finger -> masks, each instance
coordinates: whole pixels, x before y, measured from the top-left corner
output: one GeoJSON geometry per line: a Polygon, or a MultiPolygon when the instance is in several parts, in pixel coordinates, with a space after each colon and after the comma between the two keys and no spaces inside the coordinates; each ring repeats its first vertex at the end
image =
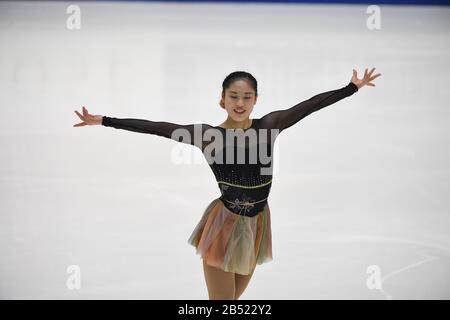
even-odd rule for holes
{"type": "Polygon", "coordinates": [[[379,73],[377,74],[370,79],[370,81],[371,81],[381,75],[381,73],[379,73]]]}
{"type": "Polygon", "coordinates": [[[88,113],[87,109],[83,106],[82,109],[83,107],[83,114],[85,117],[88,113]]]}
{"type": "Polygon", "coordinates": [[[82,115],[77,111],[74,111],[78,116],[80,119],[84,121],[84,119],[82,115]]]}
{"type": "Polygon", "coordinates": [[[376,68],[372,68],[370,72],[368,74],[370,77],[371,75],[375,69],[376,68]]]}
{"type": "Polygon", "coordinates": [[[363,79],[364,78],[367,76],[367,71],[368,69],[366,67],[365,71],[363,79]]]}
{"type": "Polygon", "coordinates": [[[83,122],[81,123],[79,123],[72,126],[76,127],[85,126],[86,124],[87,123],[83,122]]]}
{"type": "Polygon", "coordinates": [[[376,86],[372,83],[367,83],[368,86],[376,86]]]}

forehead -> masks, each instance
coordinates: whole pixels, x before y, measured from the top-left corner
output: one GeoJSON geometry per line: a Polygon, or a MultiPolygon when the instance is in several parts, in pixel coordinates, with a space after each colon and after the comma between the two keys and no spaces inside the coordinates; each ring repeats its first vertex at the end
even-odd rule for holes
{"type": "Polygon", "coordinates": [[[246,95],[254,94],[254,90],[248,82],[249,81],[242,80],[238,80],[229,85],[228,92],[238,94],[248,94],[246,95]]]}

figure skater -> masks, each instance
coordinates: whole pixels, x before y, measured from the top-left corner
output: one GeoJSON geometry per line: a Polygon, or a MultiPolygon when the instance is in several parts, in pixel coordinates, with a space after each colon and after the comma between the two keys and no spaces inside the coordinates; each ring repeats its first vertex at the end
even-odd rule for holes
{"type": "Polygon", "coordinates": [[[249,118],[258,96],[256,79],[249,73],[242,71],[237,71],[230,74],[223,80],[220,105],[228,114],[226,120],[216,127],[205,123],[184,125],[167,122],[138,119],[121,119],[99,115],[91,115],[83,105],[82,114],[75,112],[82,122],[73,126],[100,125],[142,133],[157,135],[195,146],[201,150],[214,174],[222,195],[210,202],[207,206],[188,240],[203,260],[203,268],[209,299],[230,300],[238,300],[247,287],[257,265],[272,260],[272,247],[270,213],[268,198],[272,181],[272,150],[278,134],[310,114],[353,94],[364,86],[376,86],[371,82],[381,74],[372,75],[375,68],[370,71],[366,67],[363,79],[358,79],[354,68],[350,83],[344,87],[318,94],[287,109],[273,111],[260,118],[249,118]]]}

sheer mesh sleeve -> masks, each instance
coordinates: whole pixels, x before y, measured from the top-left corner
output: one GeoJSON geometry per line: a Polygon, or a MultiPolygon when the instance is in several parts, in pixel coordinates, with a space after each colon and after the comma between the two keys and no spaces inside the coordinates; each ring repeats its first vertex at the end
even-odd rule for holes
{"type": "Polygon", "coordinates": [[[111,117],[103,116],[102,121],[103,126],[111,127],[140,133],[151,134],[160,136],[184,143],[196,146],[202,150],[204,149],[204,144],[202,141],[202,137],[203,133],[206,128],[207,124],[192,124],[184,125],[161,121],[153,121],[141,119],[129,119],[131,118],[122,119],[111,117]]]}
{"type": "Polygon", "coordinates": [[[267,114],[260,119],[260,124],[262,128],[271,129],[279,129],[279,132],[293,125],[308,115],[353,94],[358,91],[358,87],[351,81],[348,85],[342,88],[317,94],[309,99],[301,102],[288,109],[274,111],[267,114]]]}

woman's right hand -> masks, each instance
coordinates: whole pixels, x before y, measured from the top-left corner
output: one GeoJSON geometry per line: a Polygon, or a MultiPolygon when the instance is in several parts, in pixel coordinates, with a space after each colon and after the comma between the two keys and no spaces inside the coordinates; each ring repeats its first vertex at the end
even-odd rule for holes
{"type": "Polygon", "coordinates": [[[87,109],[83,106],[82,109],[83,114],[81,114],[77,111],[75,111],[75,112],[82,121],[83,119],[83,122],[73,125],[73,127],[78,127],[88,125],[101,125],[102,123],[102,115],[92,115],[88,113],[87,109]]]}

